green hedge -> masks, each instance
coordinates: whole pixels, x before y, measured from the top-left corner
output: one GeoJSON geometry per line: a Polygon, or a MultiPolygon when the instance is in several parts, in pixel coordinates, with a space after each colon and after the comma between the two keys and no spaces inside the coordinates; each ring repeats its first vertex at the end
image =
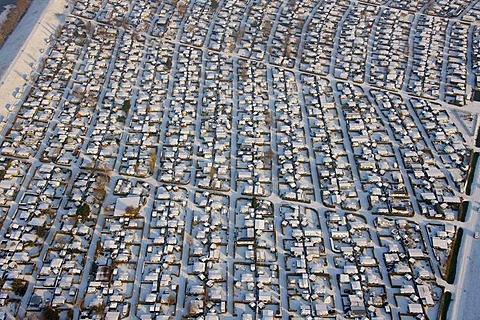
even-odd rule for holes
{"type": "Polygon", "coordinates": [[[447,291],[446,291],[443,296],[439,310],[438,319],[439,320],[447,320],[447,316],[449,307],[452,300],[452,296],[451,292],[447,291]]]}
{"type": "Polygon", "coordinates": [[[468,209],[469,205],[469,201],[464,201],[459,205],[458,218],[461,222],[465,222],[466,220],[466,216],[468,209]]]}
{"type": "Polygon", "coordinates": [[[447,279],[446,280],[449,284],[453,284],[455,280],[458,256],[462,240],[463,234],[463,229],[459,227],[453,246],[452,251],[449,257],[446,274],[447,279]]]}
{"type": "Polygon", "coordinates": [[[467,177],[466,193],[467,195],[471,195],[471,188],[475,174],[476,165],[478,160],[479,154],[480,153],[476,152],[472,155],[472,158],[470,162],[470,166],[469,171],[467,177]]]}

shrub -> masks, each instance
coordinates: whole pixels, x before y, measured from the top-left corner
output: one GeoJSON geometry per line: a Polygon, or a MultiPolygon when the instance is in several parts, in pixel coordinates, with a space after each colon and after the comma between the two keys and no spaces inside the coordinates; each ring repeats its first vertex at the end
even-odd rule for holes
{"type": "Polygon", "coordinates": [[[76,211],[77,216],[79,216],[83,222],[87,220],[91,212],[91,210],[88,204],[84,203],[78,207],[76,211]]]}
{"type": "Polygon", "coordinates": [[[59,314],[58,310],[55,309],[48,305],[48,306],[45,307],[43,314],[45,320],[59,320],[59,314]]]}
{"type": "Polygon", "coordinates": [[[18,279],[14,279],[12,285],[12,289],[15,294],[20,296],[24,296],[28,288],[29,283],[27,281],[23,280],[16,278],[18,279]]]}

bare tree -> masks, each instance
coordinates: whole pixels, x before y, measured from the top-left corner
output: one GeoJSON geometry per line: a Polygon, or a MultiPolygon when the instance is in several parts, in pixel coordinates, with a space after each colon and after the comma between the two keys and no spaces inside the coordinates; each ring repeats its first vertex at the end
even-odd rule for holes
{"type": "Polygon", "coordinates": [[[188,7],[188,5],[183,1],[179,1],[176,6],[176,8],[180,17],[183,18],[187,11],[188,7]]]}
{"type": "Polygon", "coordinates": [[[138,215],[138,214],[140,210],[140,208],[138,207],[131,206],[127,206],[125,209],[125,215],[134,216],[138,215]]]}
{"type": "Polygon", "coordinates": [[[245,28],[241,27],[240,27],[238,31],[235,34],[235,41],[238,45],[244,36],[245,34],[245,28]]]}
{"type": "Polygon", "coordinates": [[[262,34],[264,37],[268,37],[269,36],[272,29],[273,25],[272,21],[269,19],[265,19],[263,23],[261,28],[262,32],[262,34]]]}
{"type": "Polygon", "coordinates": [[[148,161],[150,173],[152,173],[153,174],[155,167],[157,155],[156,151],[151,151],[149,155],[149,159],[148,161]]]}
{"type": "Polygon", "coordinates": [[[176,301],[176,299],[174,295],[172,294],[170,294],[167,299],[167,305],[171,306],[174,305],[175,305],[176,301]]]}

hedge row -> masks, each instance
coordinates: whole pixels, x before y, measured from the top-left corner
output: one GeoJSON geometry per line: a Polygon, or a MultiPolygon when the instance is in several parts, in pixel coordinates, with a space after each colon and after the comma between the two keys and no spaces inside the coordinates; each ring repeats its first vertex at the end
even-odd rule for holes
{"type": "Polygon", "coordinates": [[[475,174],[476,165],[478,160],[479,154],[480,153],[476,152],[472,155],[472,158],[470,162],[470,166],[467,178],[466,191],[466,193],[467,195],[471,195],[472,183],[475,181],[473,181],[475,174]]]}
{"type": "Polygon", "coordinates": [[[463,228],[459,228],[453,246],[451,254],[450,253],[447,269],[446,275],[447,277],[446,281],[450,284],[453,284],[455,280],[457,264],[458,255],[459,253],[463,235],[463,228]]]}

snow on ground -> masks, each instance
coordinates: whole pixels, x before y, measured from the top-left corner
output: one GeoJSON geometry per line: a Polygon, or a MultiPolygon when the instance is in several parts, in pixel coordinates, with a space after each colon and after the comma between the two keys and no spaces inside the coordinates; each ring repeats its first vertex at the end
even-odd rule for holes
{"type": "MultiPolygon", "coordinates": [[[[22,96],[21,90],[28,81],[29,76],[38,68],[38,61],[46,54],[45,49],[48,45],[46,41],[63,19],[59,14],[65,10],[66,0],[33,0],[32,5],[19,25],[0,52],[0,95],[5,103],[0,106],[0,117],[4,117],[3,123],[7,122],[9,113],[15,110],[18,99],[22,96]]],[[[451,318],[476,319],[477,315],[473,315],[474,309],[472,303],[480,302],[480,285],[475,281],[469,281],[464,279],[476,279],[476,273],[480,266],[480,244],[480,240],[473,240],[473,230],[467,226],[476,226],[476,230],[480,230],[480,220],[476,214],[480,203],[472,201],[480,198],[480,191],[478,182],[480,177],[478,173],[479,164],[477,168],[476,184],[474,188],[474,194],[471,198],[472,204],[468,222],[465,226],[464,238],[462,242],[462,253],[459,260],[464,263],[459,263],[457,279],[458,290],[454,291],[454,302],[450,311],[451,318]]],[[[273,195],[268,201],[275,205],[276,214],[280,212],[281,199],[275,196],[281,193],[278,188],[278,176],[273,175],[272,180],[273,195]]],[[[143,242],[137,252],[138,260],[137,265],[141,266],[145,261],[147,249],[147,242],[143,242]]],[[[228,235],[230,240],[228,246],[228,252],[234,252],[235,226],[231,224],[228,235]]],[[[118,154],[116,171],[118,171],[125,147],[127,135],[122,133],[122,142],[118,154]]],[[[97,243],[105,221],[101,220],[96,225],[92,243],[97,243]]],[[[236,196],[232,196],[230,202],[230,221],[235,221],[236,196]]],[[[79,290],[83,295],[88,282],[89,268],[84,274],[79,290]]],[[[185,301],[186,282],[182,282],[180,287],[178,301],[185,301]]],[[[130,300],[135,311],[141,290],[136,290],[130,300]]],[[[176,66],[179,53],[180,41],[175,41],[175,53],[172,65],[176,66]]],[[[231,258],[228,263],[227,271],[230,275],[235,273],[235,261],[231,258]]],[[[188,262],[188,245],[181,256],[182,266],[186,266],[188,262]]],[[[201,124],[202,118],[197,116],[195,137],[200,137],[201,124]]],[[[266,72],[267,76],[266,83],[273,83],[272,78],[273,72],[270,66],[266,72]]],[[[192,212],[185,218],[187,222],[185,226],[186,230],[191,230],[192,212]]],[[[464,108],[469,111],[480,110],[480,104],[472,104],[464,108]]],[[[194,159],[190,175],[195,176],[198,161],[194,159]]],[[[152,208],[154,192],[152,187],[147,208],[152,208]]],[[[237,124],[233,123],[232,141],[236,141],[237,124]]],[[[228,288],[232,294],[234,277],[229,277],[228,288]]],[[[72,176],[76,176],[79,166],[76,162],[72,167],[72,176]]],[[[96,247],[91,246],[87,256],[91,259],[94,255],[96,247]]],[[[347,123],[341,119],[342,132],[348,132],[347,123]]],[[[368,207],[367,198],[361,194],[362,207],[368,207]]],[[[135,273],[135,279],[141,279],[142,268],[138,268],[135,273]]],[[[273,86],[268,85],[269,96],[275,96],[273,86]]],[[[301,111],[303,119],[308,119],[306,110],[304,107],[301,111]]],[[[237,177],[236,167],[232,167],[231,177],[237,177]]],[[[280,15],[278,15],[274,23],[273,30],[277,28],[280,15]]],[[[278,172],[278,166],[274,160],[272,172],[278,172]]],[[[329,265],[334,266],[333,255],[329,255],[329,265]]],[[[269,99],[269,106],[273,111],[275,101],[269,99]]],[[[310,143],[312,139],[307,130],[305,139],[310,143]]],[[[114,69],[113,62],[107,73],[109,77],[114,69]]],[[[322,220],[322,230],[327,230],[326,221],[322,220]]],[[[145,227],[142,237],[146,238],[149,229],[145,227]]],[[[228,307],[230,311],[234,310],[232,298],[228,307]]],[[[272,141],[273,150],[277,150],[275,137],[272,141]]],[[[346,142],[347,150],[353,150],[350,142],[346,142]]],[[[146,226],[150,225],[151,216],[147,215],[146,226]]],[[[280,219],[276,219],[276,230],[279,230],[280,219]]],[[[202,69],[205,69],[206,54],[204,52],[203,65],[202,69]]],[[[287,286],[285,278],[282,278],[282,288],[287,286]]],[[[282,300],[287,301],[286,290],[284,290],[282,300]]],[[[236,154],[236,143],[232,147],[232,154],[236,154]]],[[[321,198],[317,187],[315,199],[321,198]]],[[[232,178],[231,190],[235,190],[235,183],[232,178]]],[[[365,92],[369,90],[367,85],[361,85],[365,92]]],[[[401,95],[405,101],[410,97],[402,93],[401,95]]],[[[131,112],[125,122],[131,123],[131,112]]],[[[28,301],[24,300],[22,307],[24,311],[28,301]]],[[[302,83],[301,78],[297,75],[296,83],[302,83]]],[[[158,182],[152,178],[151,185],[155,186],[158,182]]],[[[355,161],[351,155],[350,163],[355,166],[355,161]]],[[[205,37],[210,39],[211,27],[205,37]]],[[[316,165],[315,160],[311,160],[311,168],[316,165]]],[[[179,30],[183,30],[185,19],[180,26],[179,30]]],[[[337,55],[337,45],[334,50],[333,57],[337,55]]],[[[117,43],[114,52],[116,52],[121,44],[117,43]]],[[[200,82],[202,83],[206,80],[204,74],[200,82]]],[[[161,131],[166,131],[166,121],[161,131]]],[[[95,126],[96,117],[92,121],[92,126],[95,126]]],[[[269,46],[274,38],[269,37],[269,46]]],[[[452,107],[443,103],[446,109],[452,107]]],[[[43,259],[39,259],[38,266],[40,266],[43,259]]],[[[274,128],[272,128],[272,137],[277,136],[273,132],[274,128]]],[[[336,298],[337,304],[342,298],[336,298]]],[[[308,150],[313,150],[311,143],[308,150]]],[[[363,189],[359,184],[357,190],[363,189]]],[[[327,76],[328,79],[334,80],[331,76],[327,76]]],[[[137,85],[142,77],[136,80],[137,85]]],[[[172,91],[173,83],[168,90],[172,91]]],[[[338,100],[340,94],[335,93],[338,100]]],[[[22,199],[22,193],[17,199],[22,199]]],[[[11,214],[16,211],[13,207],[11,214]]],[[[36,160],[41,156],[39,152],[36,160]]],[[[133,100],[137,97],[136,91],[133,100]]],[[[281,270],[285,267],[280,264],[281,270]]],[[[193,198],[188,199],[193,203],[193,198]]],[[[404,171],[404,177],[408,176],[404,171]]],[[[356,178],[358,185],[360,180],[356,178]]],[[[106,204],[111,198],[107,198],[106,204]]],[[[106,219],[103,215],[100,219],[106,219]]],[[[83,151],[87,148],[85,144],[83,151]]],[[[31,176],[26,179],[30,181],[31,176]]],[[[382,267],[386,269],[381,261],[382,267]]],[[[198,91],[202,92],[203,87],[198,91]]],[[[279,217],[280,213],[274,216],[279,217]]],[[[235,84],[236,89],[239,84],[235,84]]],[[[238,121],[234,118],[233,122],[238,121]]],[[[301,47],[303,48],[303,39],[301,47]]],[[[194,183],[191,187],[195,187],[194,183]]]]}
{"type": "Polygon", "coordinates": [[[64,20],[62,13],[65,13],[67,0],[33,0],[29,8],[15,29],[4,44],[0,49],[0,95],[2,98],[2,105],[0,105],[0,118],[1,122],[0,126],[4,126],[10,112],[15,108],[23,88],[30,76],[37,68],[41,57],[45,55],[46,39],[49,39],[56,29],[64,20]]]}

